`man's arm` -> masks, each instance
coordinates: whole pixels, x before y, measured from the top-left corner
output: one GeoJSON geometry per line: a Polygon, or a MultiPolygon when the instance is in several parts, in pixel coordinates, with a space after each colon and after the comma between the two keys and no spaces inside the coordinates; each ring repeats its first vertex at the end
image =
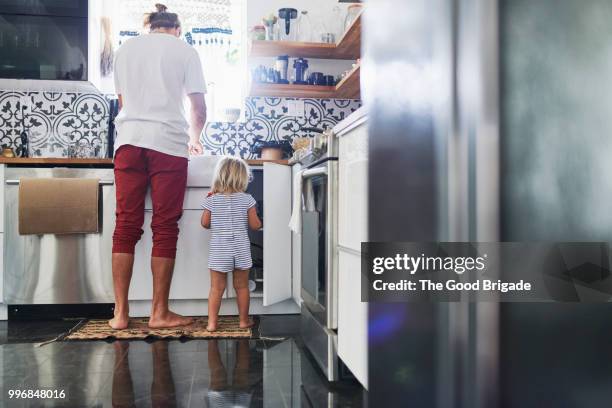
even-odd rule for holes
{"type": "Polygon", "coordinates": [[[203,147],[200,141],[200,137],[206,122],[206,105],[204,95],[203,93],[193,93],[188,95],[191,104],[190,121],[190,126],[189,133],[190,137],[189,146],[189,151],[191,155],[201,155],[203,152],[203,147]]]}

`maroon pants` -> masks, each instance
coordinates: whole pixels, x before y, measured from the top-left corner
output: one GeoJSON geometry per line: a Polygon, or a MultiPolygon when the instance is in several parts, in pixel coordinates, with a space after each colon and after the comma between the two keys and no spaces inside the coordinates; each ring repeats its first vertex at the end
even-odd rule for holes
{"type": "Polygon", "coordinates": [[[175,258],[176,254],[176,247],[179,231],[178,222],[181,217],[187,177],[187,159],[162,153],[149,149],[129,145],[125,145],[120,147],[116,153],[114,161],[114,168],[116,191],[116,225],[113,237],[113,253],[124,253],[133,254],[137,243],[141,237],[143,231],[145,200],[147,191],[150,185],[153,207],[153,214],[151,226],[153,234],[153,244],[152,257],[175,258]]]}

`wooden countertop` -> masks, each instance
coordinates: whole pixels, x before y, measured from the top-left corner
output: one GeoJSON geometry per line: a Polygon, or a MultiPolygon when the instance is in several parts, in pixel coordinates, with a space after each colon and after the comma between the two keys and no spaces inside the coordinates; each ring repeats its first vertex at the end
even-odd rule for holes
{"type": "MultiPolygon", "coordinates": [[[[68,165],[72,164],[81,165],[106,165],[113,164],[113,159],[107,158],[89,158],[85,159],[73,158],[10,158],[0,157],[0,164],[21,164],[25,165],[56,164],[60,165],[63,164],[68,165]]],[[[251,159],[246,160],[249,165],[262,165],[266,162],[270,162],[287,165],[289,160],[272,160],[251,159]]]]}
{"type": "Polygon", "coordinates": [[[271,160],[253,159],[250,159],[246,160],[249,165],[262,165],[267,162],[285,165],[288,165],[288,160],[271,160]]]}
{"type": "Polygon", "coordinates": [[[112,164],[114,159],[104,158],[103,159],[97,158],[89,158],[85,159],[73,158],[10,158],[0,157],[0,164],[29,164],[33,165],[42,164],[98,164],[96,165],[105,164],[112,164]]]}

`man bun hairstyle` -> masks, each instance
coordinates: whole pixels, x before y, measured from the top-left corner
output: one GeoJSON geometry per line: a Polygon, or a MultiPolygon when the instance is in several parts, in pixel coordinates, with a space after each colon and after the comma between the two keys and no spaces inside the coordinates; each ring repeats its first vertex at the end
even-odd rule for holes
{"type": "Polygon", "coordinates": [[[148,27],[151,31],[159,28],[167,28],[171,29],[175,28],[179,28],[181,24],[177,14],[167,12],[167,7],[163,4],[157,3],[155,5],[156,11],[154,12],[145,14],[144,23],[144,27],[148,27]]]}

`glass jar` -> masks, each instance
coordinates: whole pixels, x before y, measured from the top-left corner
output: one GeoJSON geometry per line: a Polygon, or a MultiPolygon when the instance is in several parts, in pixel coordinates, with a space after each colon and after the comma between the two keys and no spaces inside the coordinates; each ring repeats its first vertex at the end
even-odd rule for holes
{"type": "Polygon", "coordinates": [[[297,26],[297,40],[301,42],[313,42],[313,26],[309,15],[307,10],[302,10],[298,19],[297,26]]]}
{"type": "Polygon", "coordinates": [[[251,32],[251,39],[257,41],[266,40],[266,30],[265,26],[261,25],[257,25],[255,26],[254,26],[251,32]]]}
{"type": "Polygon", "coordinates": [[[354,4],[350,6],[349,5],[347,12],[347,14],[345,18],[344,27],[344,32],[346,32],[352,24],[362,12],[362,5],[360,4],[354,4]]]}

